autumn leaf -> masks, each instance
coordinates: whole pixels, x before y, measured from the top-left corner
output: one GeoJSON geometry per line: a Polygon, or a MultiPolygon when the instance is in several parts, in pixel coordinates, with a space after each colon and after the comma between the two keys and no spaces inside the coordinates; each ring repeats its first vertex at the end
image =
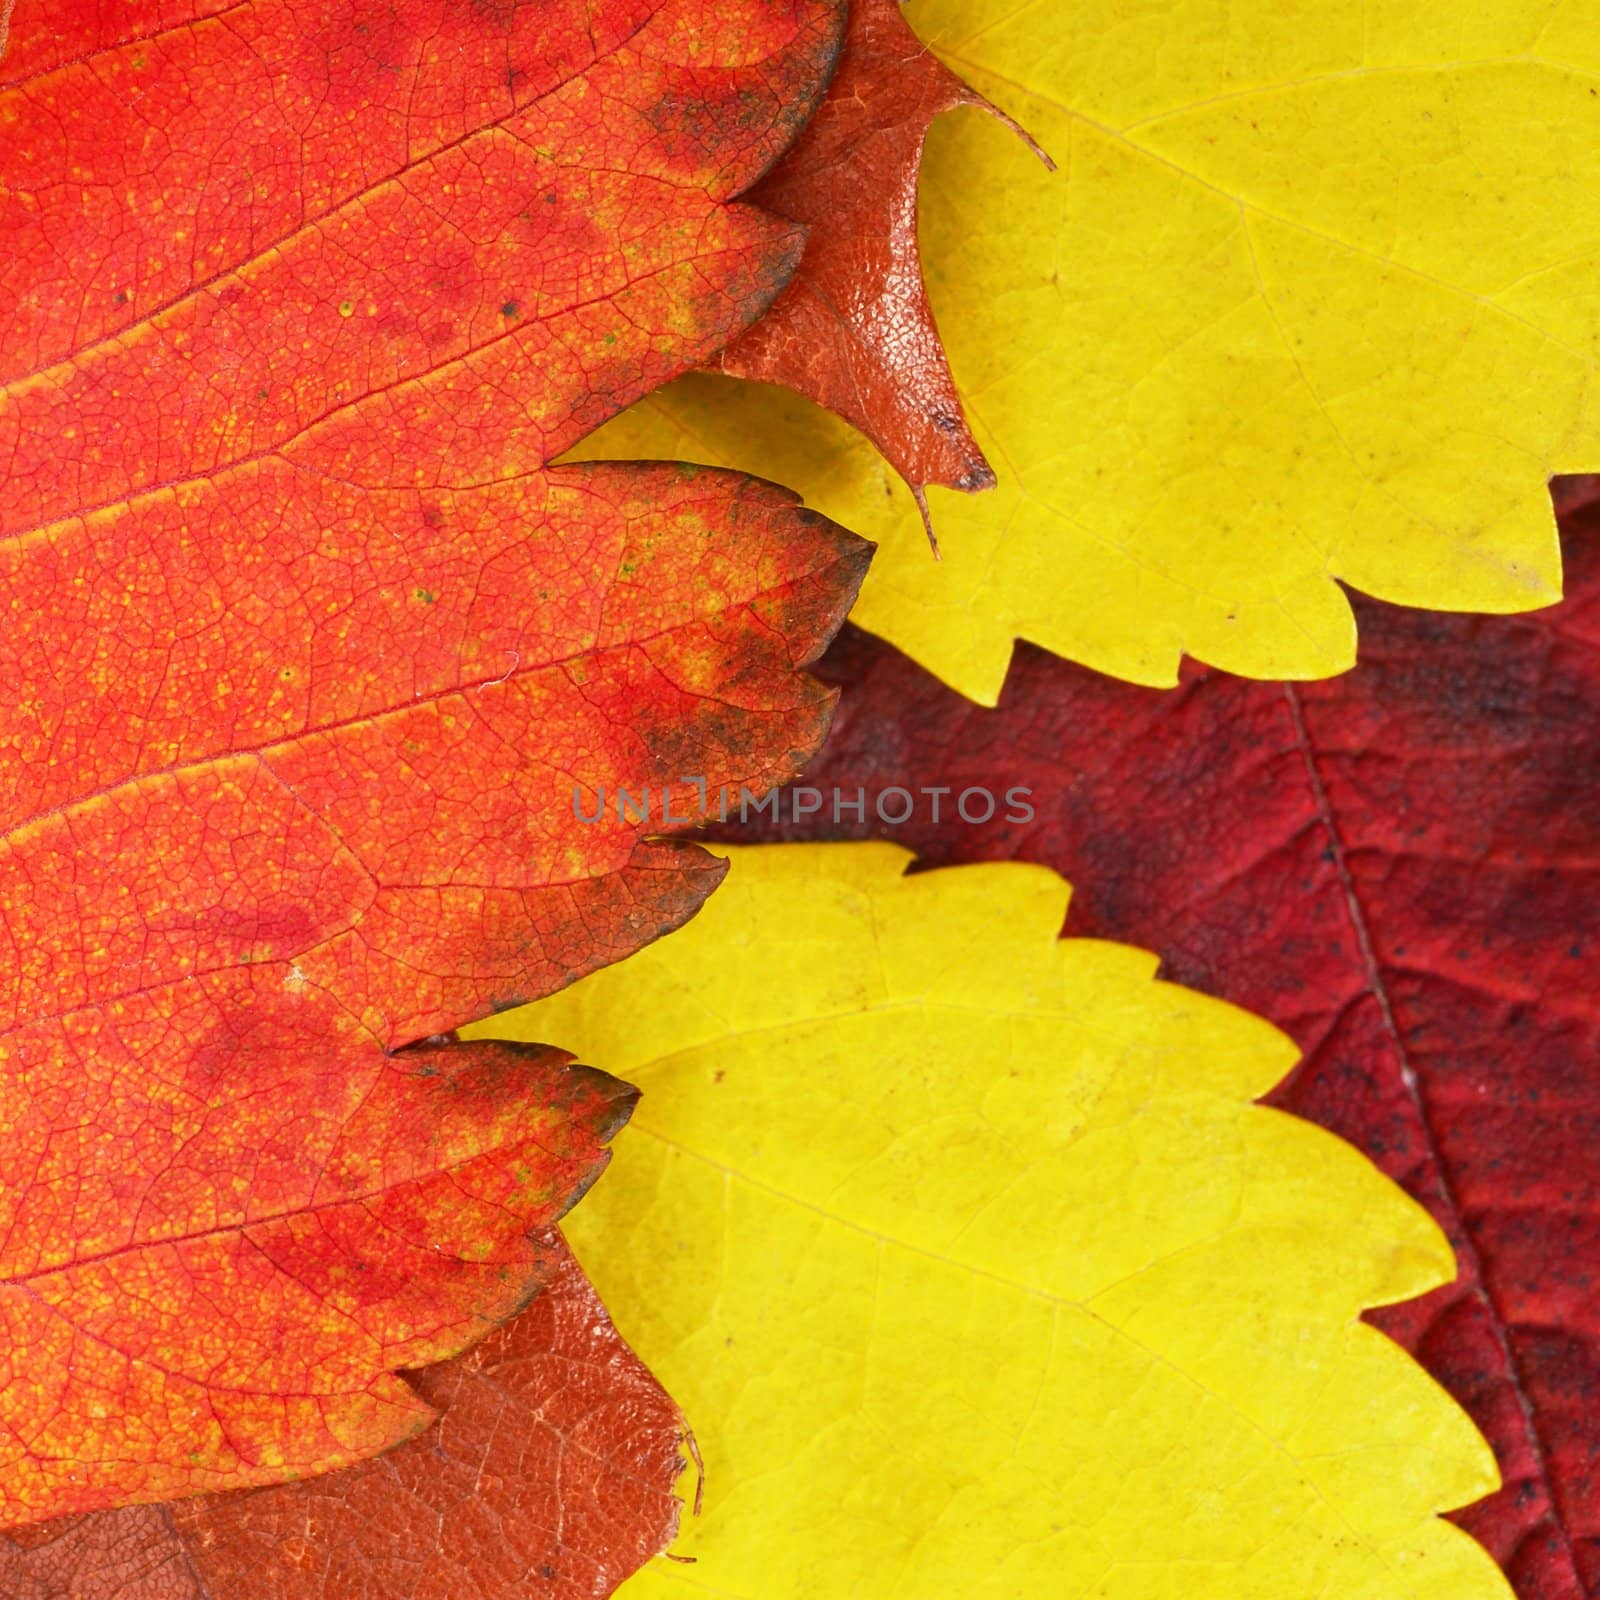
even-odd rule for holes
{"type": "Polygon", "coordinates": [[[168,1506],[135,1506],[0,1536],[0,1583],[11,1600],[234,1600],[268,1593],[276,1600],[325,1600],[332,1594],[363,1594],[390,1600],[524,1600],[531,1591],[553,1600],[603,1595],[671,1541],[681,1506],[670,1491],[682,1468],[680,1413],[618,1335],[558,1233],[552,1230],[535,1241],[551,1272],[550,1282],[531,1306],[464,1356],[413,1377],[414,1384],[442,1418],[427,1434],[372,1462],[299,1483],[191,1499],[168,1506]]]}
{"type": "Polygon", "coordinates": [[[433,1412],[393,1371],[445,1359],[512,1313],[540,1282],[528,1230],[548,1224],[592,1178],[627,1091],[554,1055],[424,1041],[622,955],[691,914],[722,869],[625,808],[585,823],[577,799],[698,778],[766,788],[819,742],[832,697],[798,670],[832,633],[862,572],[865,548],[767,485],[675,467],[547,470],[549,457],[655,382],[702,361],[767,305],[794,266],[798,231],[730,198],[768,167],[814,102],[837,45],[839,9],[825,0],[567,0],[535,7],[427,0],[402,8],[154,0],[133,10],[33,0],[17,9],[0,84],[0,301],[9,331],[0,358],[0,672],[0,908],[9,952],[0,1005],[0,1524],[328,1471],[399,1442],[433,1412]]]}
{"type": "Polygon", "coordinates": [[[1588,1],[1511,0],[1488,9],[1430,0],[1369,18],[1343,0],[1309,0],[1286,25],[1278,0],[1083,0],[1066,23],[1044,0],[1000,10],[976,0],[915,0],[910,20],[956,73],[1027,127],[1059,165],[1053,177],[993,119],[960,112],[935,124],[924,164],[921,240],[933,306],[975,434],[1001,480],[993,494],[934,500],[944,563],[929,563],[913,501],[859,435],[791,396],[690,377],[590,442],[593,450],[751,464],[883,547],[854,616],[969,697],[993,705],[1017,638],[1140,683],[1172,684],[1183,653],[1250,677],[1305,679],[1342,671],[1355,660],[1356,626],[1341,584],[1401,604],[1492,612],[1527,611],[1558,599],[1561,567],[1545,480],[1600,463],[1595,276],[1600,210],[1600,16],[1588,1]]]}
{"type": "Polygon", "coordinates": [[[798,826],[788,799],[782,833],[796,839],[884,831],[931,864],[1014,857],[1046,864],[1077,879],[1068,931],[1158,946],[1173,979],[1244,1003],[1295,1036],[1306,1060],[1274,1100],[1352,1140],[1431,1209],[1454,1243],[1462,1274],[1450,1288],[1376,1316],[1465,1405],[1496,1447],[1507,1488],[1459,1518],[1503,1562],[1523,1600],[1580,1600],[1600,1587],[1600,1496],[1594,1422],[1600,1387],[1600,1308],[1593,1218],[1600,1206],[1600,901],[1594,887],[1600,832],[1600,501],[1594,480],[1562,485],[1569,595],[1561,607],[1522,619],[1466,619],[1359,604],[1364,660],[1351,675],[1325,685],[1267,687],[1196,669],[1171,693],[1120,685],[1032,650],[1021,651],[997,712],[976,710],[891,649],[858,633],[839,643],[822,668],[845,691],[834,735],[804,780],[829,800],[798,826]],[[963,790],[1029,789],[1033,821],[968,826],[955,809],[963,790]],[[902,827],[874,822],[879,796],[909,786],[918,804],[902,827]],[[864,822],[830,804],[862,793],[864,822]]]}
{"type": "Polygon", "coordinates": [[[844,51],[825,98],[793,146],[749,196],[764,207],[810,228],[797,273],[767,313],[719,353],[714,366],[731,376],[787,385],[863,430],[917,495],[930,483],[973,491],[993,486],[994,476],[966,423],[924,289],[917,237],[917,194],[924,142],[933,117],[959,106],[985,103],[921,45],[902,18],[899,0],[853,0],[844,51]]]}
{"type": "Polygon", "coordinates": [[[1155,957],[1095,940],[1058,941],[1066,886],[1041,868],[998,865],[903,877],[907,854],[884,844],[737,852],[727,885],[696,920],[635,957],[489,1027],[568,1042],[635,1075],[647,1092],[605,1184],[571,1220],[570,1237],[632,1341],[686,1408],[706,1456],[706,1514],[681,1545],[697,1566],[648,1568],[625,1592],[851,1600],[864,1595],[944,1596],[1033,1594],[1474,1600],[1508,1593],[1484,1552],[1434,1513],[1494,1487],[1492,1458],[1463,1416],[1396,1346],[1357,1319],[1361,1307],[1414,1294],[1452,1275],[1450,1249],[1427,1216],[1351,1149],[1316,1127],[1250,1103],[1293,1065],[1290,1041],[1246,1014],[1154,979],[1155,957]],[[713,993],[701,979],[712,964],[727,977],[713,993]]]}

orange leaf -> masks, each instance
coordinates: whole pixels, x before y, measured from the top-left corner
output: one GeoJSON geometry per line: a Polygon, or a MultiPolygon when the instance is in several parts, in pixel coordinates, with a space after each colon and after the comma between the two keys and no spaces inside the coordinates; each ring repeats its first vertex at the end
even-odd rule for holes
{"type": "Polygon", "coordinates": [[[449,1357],[519,1305],[539,1279],[526,1231],[549,1222],[595,1172],[622,1093],[606,1079],[476,1044],[391,1053],[618,958],[691,914],[721,870],[697,849],[657,841],[661,785],[779,783],[822,737],[831,696],[800,672],[847,609],[867,549],[764,484],[679,467],[546,467],[551,455],[656,382],[706,357],[761,310],[792,270],[797,230],[728,199],[770,163],[816,96],[836,44],[835,0],[419,0],[386,8],[264,0],[146,0],[128,7],[22,0],[0,76],[0,313],[10,331],[0,358],[0,843],[0,1352],[27,1352],[0,1369],[0,1524],[329,1470],[398,1442],[431,1413],[391,1371],[449,1357]],[[659,808],[582,820],[577,798],[650,788],[659,808]]]}
{"type": "Polygon", "coordinates": [[[130,1507],[0,1537],[0,1585],[10,1600],[200,1600],[270,1594],[276,1600],[325,1600],[332,1594],[382,1595],[383,1600],[523,1600],[534,1591],[547,1600],[584,1600],[610,1590],[671,1541],[681,1506],[670,1491],[681,1469],[682,1418],[617,1332],[558,1233],[552,1230],[537,1242],[550,1261],[551,1283],[531,1307],[464,1357],[414,1377],[418,1391],[444,1414],[437,1428],[376,1461],[306,1482],[194,1499],[163,1507],[130,1507]]]}

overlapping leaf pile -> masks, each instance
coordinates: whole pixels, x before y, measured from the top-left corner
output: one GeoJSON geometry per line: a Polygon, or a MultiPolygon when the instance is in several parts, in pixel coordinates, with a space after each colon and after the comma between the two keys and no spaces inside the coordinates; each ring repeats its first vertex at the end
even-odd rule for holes
{"type": "MultiPolygon", "coordinates": [[[[683,1417],[618,1335],[551,1224],[595,1180],[635,1091],[556,1048],[453,1031],[628,956],[695,913],[723,865],[661,834],[715,791],[765,793],[820,744],[834,695],[805,672],[855,598],[868,548],[747,468],[890,544],[857,613],[971,696],[994,700],[1018,636],[1149,683],[1172,680],[1181,652],[1255,674],[1305,678],[1349,664],[1355,626],[1336,576],[1392,598],[1515,611],[1550,599],[1558,571],[1541,480],[1596,453],[1593,262],[1596,17],[1522,0],[1467,19],[1428,5],[1356,28],[1340,0],[1314,0],[1288,31],[1269,0],[1213,7],[1089,0],[1065,30],[1041,0],[999,17],[973,0],[919,0],[912,16],[976,89],[923,48],[890,0],[144,0],[0,3],[0,663],[13,690],[0,709],[0,1352],[0,1585],[23,1600],[458,1599],[605,1594],[673,1536],[683,1417]],[[991,492],[938,504],[943,567],[904,528],[926,485],[991,492]],[[709,462],[551,465],[564,452],[709,462]],[[922,289],[924,249],[956,378],[922,289]],[[1505,136],[1508,99],[1540,137],[1505,136]]],[[[755,1596],[1052,1584],[1119,1594],[1500,1595],[1482,1555],[1432,1515],[1491,1484],[1480,1441],[1354,1313],[1444,1278],[1449,1252],[1346,1151],[1247,1105],[1287,1064],[1271,1035],[1150,981],[1143,957],[1051,937],[1060,889],[1008,873],[925,889],[871,852],[747,856],[751,895],[517,1026],[658,1084],[664,1103],[581,1237],[678,1395],[698,1401],[715,1472],[701,1586],[755,1596]],[[1050,1243],[1070,1213],[1081,1260],[1050,1243]]],[[[1311,1060],[1280,1097],[1357,1139],[1436,1211],[1466,1269],[1444,1298],[1385,1316],[1485,1422],[1514,1483],[1471,1522],[1537,1600],[1596,1582],[1584,1459],[1595,1318],[1530,1265],[1600,1185],[1518,1153],[1549,1130],[1540,1099],[1594,1030],[1583,1004],[1542,1025],[1588,957],[1582,800],[1537,866],[1517,856],[1549,801],[1467,812],[1438,766],[1536,742],[1533,711],[1447,678],[1461,626],[1380,617],[1367,675],[1330,691],[1259,690],[1204,672],[1151,702],[1028,655],[994,725],[858,637],[834,661],[858,701],[819,781],[1032,787],[1061,805],[982,851],[1035,854],[1081,879],[1084,925],[1172,951],[1180,976],[1246,1001],[1307,1039],[1311,1060]],[[1515,1093],[1446,1059],[1432,1028],[1475,1063],[1516,1055],[1515,1093]],[[1249,891],[1229,937],[1190,928],[1249,891]],[[1572,938],[1520,941],[1528,914],[1572,938]]],[[[1584,621],[1522,636],[1542,729],[1584,621]]],[[[1553,784],[1579,781],[1557,695],[1553,784]]],[[[906,835],[946,858],[968,847],[947,828],[906,835]]]]}

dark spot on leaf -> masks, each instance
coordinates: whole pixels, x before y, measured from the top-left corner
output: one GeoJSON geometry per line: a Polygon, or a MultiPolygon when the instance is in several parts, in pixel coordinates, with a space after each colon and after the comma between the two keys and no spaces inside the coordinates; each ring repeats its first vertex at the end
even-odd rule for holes
{"type": "Polygon", "coordinates": [[[477,18],[499,31],[509,32],[513,25],[519,5],[523,0],[470,0],[470,9],[477,18]]]}

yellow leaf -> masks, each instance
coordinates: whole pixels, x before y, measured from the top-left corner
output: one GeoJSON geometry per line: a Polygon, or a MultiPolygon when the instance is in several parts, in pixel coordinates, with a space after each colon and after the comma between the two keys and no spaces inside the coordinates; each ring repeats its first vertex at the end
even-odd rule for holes
{"type": "Polygon", "coordinates": [[[882,545],[855,615],[972,698],[993,704],[1016,636],[1139,682],[1173,683],[1182,651],[1242,674],[1284,678],[1327,676],[1354,660],[1355,624],[1336,579],[1386,600],[1441,609],[1524,611],[1558,599],[1561,567],[1546,478],[1600,466],[1600,0],[1409,0],[1380,7],[1338,0],[1243,0],[917,0],[911,19],[955,69],[1028,127],[1059,163],[1052,177],[999,122],[965,110],[936,126],[923,181],[922,233],[934,304],[977,435],[1002,481],[986,496],[932,495],[945,563],[931,563],[909,496],[846,427],[789,396],[692,378],[590,441],[585,453],[692,455],[751,468],[801,489],[813,505],[882,545]]]}
{"type": "Polygon", "coordinates": [[[706,1458],[706,1513],[680,1541],[696,1566],[655,1565],[625,1595],[747,1600],[1300,1600],[1503,1600],[1511,1593],[1481,1548],[1435,1514],[1495,1488],[1494,1461],[1468,1421],[1409,1357],[1357,1318],[1362,1307],[1411,1296],[1452,1276],[1450,1249],[1427,1215],[1350,1148],[1316,1127],[1251,1103],[1293,1064],[1290,1042],[1256,1018],[1154,979],[1154,957],[1106,942],[1058,941],[1067,887],[1047,870],[1007,863],[902,876],[908,856],[892,845],[864,844],[734,850],[729,880],[694,922],[620,964],[491,1027],[558,1043],[630,1077],[645,1093],[607,1176],[568,1220],[572,1241],[626,1334],[687,1410],[706,1458]]]}

